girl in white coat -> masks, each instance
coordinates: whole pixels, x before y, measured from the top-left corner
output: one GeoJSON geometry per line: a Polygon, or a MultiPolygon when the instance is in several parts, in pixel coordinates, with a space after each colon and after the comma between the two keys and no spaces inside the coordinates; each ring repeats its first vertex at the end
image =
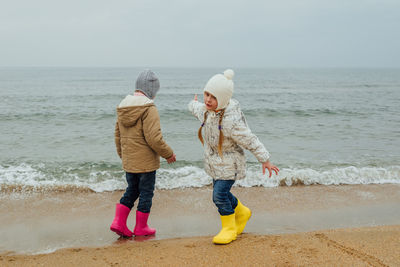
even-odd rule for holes
{"type": "Polygon", "coordinates": [[[269,154],[265,147],[251,131],[247,125],[244,115],[240,109],[238,101],[231,99],[233,92],[233,83],[232,79],[234,75],[233,70],[228,69],[222,74],[215,75],[209,80],[204,89],[204,103],[199,103],[196,96],[189,104],[189,109],[202,123],[198,133],[198,137],[205,147],[204,155],[205,157],[205,172],[213,178],[213,201],[217,207],[220,215],[222,225],[222,229],[213,239],[214,244],[227,244],[235,240],[238,234],[241,234],[251,216],[251,211],[240,202],[230,191],[232,186],[236,180],[245,178],[246,160],[243,148],[251,151],[258,161],[262,164],[263,174],[265,174],[265,168],[269,171],[270,178],[273,170],[277,175],[280,169],[269,162],[269,154]],[[204,127],[204,139],[201,131],[204,127]]]}

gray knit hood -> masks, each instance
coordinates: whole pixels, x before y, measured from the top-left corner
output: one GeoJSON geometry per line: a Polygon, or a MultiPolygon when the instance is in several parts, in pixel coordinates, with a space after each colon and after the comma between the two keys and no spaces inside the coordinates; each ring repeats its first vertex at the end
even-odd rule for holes
{"type": "Polygon", "coordinates": [[[136,90],[139,90],[145,94],[148,98],[153,99],[154,99],[157,93],[160,88],[160,84],[159,80],[153,71],[149,70],[143,70],[139,75],[136,81],[136,90]]]}

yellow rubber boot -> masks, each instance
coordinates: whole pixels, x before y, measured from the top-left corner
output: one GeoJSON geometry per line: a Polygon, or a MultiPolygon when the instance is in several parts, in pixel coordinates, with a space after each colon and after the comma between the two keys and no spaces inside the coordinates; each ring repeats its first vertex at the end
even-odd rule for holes
{"type": "Polygon", "coordinates": [[[221,220],[222,228],[220,232],[213,238],[213,243],[218,244],[228,244],[234,240],[236,240],[237,235],[236,230],[235,218],[235,214],[231,214],[231,215],[220,216],[221,220]]]}
{"type": "Polygon", "coordinates": [[[237,233],[238,235],[242,233],[247,223],[251,216],[251,210],[242,204],[238,198],[238,204],[236,208],[235,209],[235,218],[237,233]]]}

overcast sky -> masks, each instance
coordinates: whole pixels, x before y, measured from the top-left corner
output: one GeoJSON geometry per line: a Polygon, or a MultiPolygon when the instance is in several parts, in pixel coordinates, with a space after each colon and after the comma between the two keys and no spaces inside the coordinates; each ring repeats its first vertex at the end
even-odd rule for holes
{"type": "Polygon", "coordinates": [[[63,1],[51,0],[0,0],[0,66],[130,66],[235,67],[400,67],[400,0],[232,0],[228,1],[210,0],[133,0],[129,1],[91,0],[67,0],[63,1]]]}

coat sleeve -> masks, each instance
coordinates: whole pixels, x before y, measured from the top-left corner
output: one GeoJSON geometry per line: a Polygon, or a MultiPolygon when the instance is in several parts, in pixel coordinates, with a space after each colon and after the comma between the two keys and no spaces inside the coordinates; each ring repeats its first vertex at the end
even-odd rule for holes
{"type": "Polygon", "coordinates": [[[162,157],[166,159],[170,158],[173,154],[173,151],[168,144],[164,141],[161,130],[160,121],[159,115],[156,107],[150,107],[146,115],[142,118],[143,122],[143,128],[144,136],[146,141],[153,150],[162,157]]]}
{"type": "Polygon", "coordinates": [[[241,118],[235,121],[232,126],[231,137],[237,144],[246,149],[250,151],[257,159],[261,163],[265,162],[269,159],[270,155],[264,146],[259,140],[257,136],[253,134],[247,124],[243,113],[241,111],[241,118]]]}
{"type": "Polygon", "coordinates": [[[115,127],[115,143],[117,152],[120,158],[122,158],[121,147],[120,136],[120,132],[118,122],[117,120],[115,127]]]}
{"type": "Polygon", "coordinates": [[[205,120],[204,119],[205,106],[204,103],[201,103],[197,101],[193,100],[188,104],[188,108],[191,113],[201,121],[205,120]]]}

